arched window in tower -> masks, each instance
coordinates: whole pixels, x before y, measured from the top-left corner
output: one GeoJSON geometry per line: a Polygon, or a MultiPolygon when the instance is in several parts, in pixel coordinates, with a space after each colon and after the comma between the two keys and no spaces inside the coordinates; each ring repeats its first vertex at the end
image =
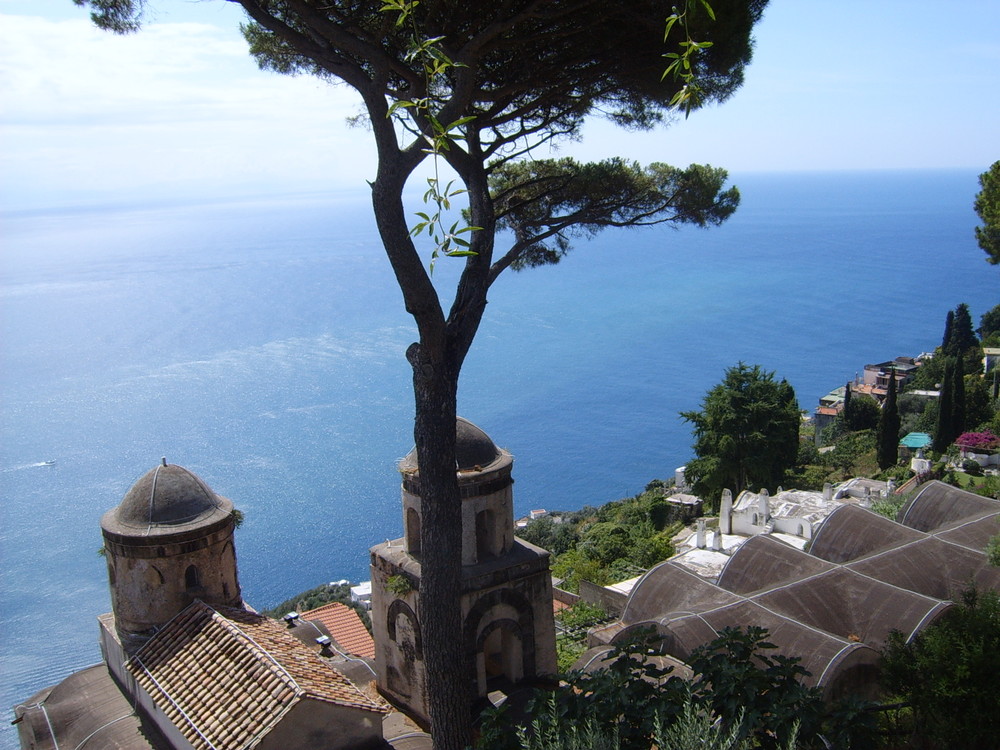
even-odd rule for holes
{"type": "Polygon", "coordinates": [[[478,690],[482,696],[487,694],[490,683],[499,678],[515,683],[520,681],[525,677],[523,635],[517,622],[510,619],[502,619],[494,622],[485,628],[478,639],[476,660],[478,690]]]}
{"type": "Polygon", "coordinates": [[[201,586],[200,575],[197,567],[193,565],[189,565],[185,571],[185,586],[188,590],[197,588],[201,586]]]}
{"type": "Polygon", "coordinates": [[[419,555],[421,548],[420,536],[421,532],[420,525],[420,517],[419,513],[416,509],[411,507],[406,510],[405,527],[407,552],[412,555],[419,555]]]}
{"type": "Polygon", "coordinates": [[[495,543],[495,525],[494,512],[489,509],[480,511],[476,515],[476,527],[477,561],[482,561],[496,555],[497,551],[495,543]]]}

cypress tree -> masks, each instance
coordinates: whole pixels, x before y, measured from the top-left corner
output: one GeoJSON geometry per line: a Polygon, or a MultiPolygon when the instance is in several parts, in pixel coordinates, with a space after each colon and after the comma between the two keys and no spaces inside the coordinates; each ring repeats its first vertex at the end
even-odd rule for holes
{"type": "Polygon", "coordinates": [[[954,311],[948,311],[946,318],[945,327],[941,347],[945,353],[949,353],[949,348],[951,343],[952,333],[954,325],[954,311]]]}
{"type": "Polygon", "coordinates": [[[955,436],[951,434],[953,422],[953,368],[950,361],[946,361],[944,368],[944,374],[938,402],[938,408],[937,423],[932,448],[936,453],[943,453],[953,441],[955,436]]]}
{"type": "Polygon", "coordinates": [[[963,302],[951,314],[951,327],[945,322],[945,334],[949,337],[944,343],[944,353],[953,357],[959,357],[974,347],[979,345],[979,341],[976,337],[976,333],[972,326],[972,317],[969,313],[969,306],[963,302]]]}
{"type": "Polygon", "coordinates": [[[845,392],[842,413],[843,420],[850,430],[852,418],[852,400],[851,383],[847,382],[845,385],[845,392]]]}
{"type": "Polygon", "coordinates": [[[965,431],[966,413],[964,373],[964,360],[962,356],[957,356],[954,363],[953,384],[952,419],[951,431],[953,440],[965,431]]]}
{"type": "Polygon", "coordinates": [[[884,470],[896,464],[898,460],[898,449],[900,422],[897,404],[897,395],[895,370],[891,368],[886,397],[880,415],[878,429],[878,439],[877,460],[880,469],[884,470]]]}

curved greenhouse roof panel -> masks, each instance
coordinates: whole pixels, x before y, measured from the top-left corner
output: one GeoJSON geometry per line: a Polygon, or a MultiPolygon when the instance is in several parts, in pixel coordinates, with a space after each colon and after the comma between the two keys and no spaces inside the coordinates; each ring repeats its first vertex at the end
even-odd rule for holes
{"type": "Polygon", "coordinates": [[[978,495],[935,480],[925,484],[900,512],[896,519],[902,524],[913,529],[929,532],[942,530],[955,522],[993,515],[1000,515],[1000,501],[978,495]]]}
{"type": "Polygon", "coordinates": [[[834,565],[790,546],[767,535],[760,535],[749,538],[730,558],[717,581],[720,587],[737,594],[748,595],[756,591],[774,588],[781,584],[816,575],[834,569],[834,565]]]}
{"type": "Polygon", "coordinates": [[[924,538],[925,534],[906,527],[887,518],[855,505],[844,505],[832,512],[826,519],[814,537],[809,550],[810,554],[832,563],[844,563],[861,558],[881,550],[892,548],[924,538]]]}

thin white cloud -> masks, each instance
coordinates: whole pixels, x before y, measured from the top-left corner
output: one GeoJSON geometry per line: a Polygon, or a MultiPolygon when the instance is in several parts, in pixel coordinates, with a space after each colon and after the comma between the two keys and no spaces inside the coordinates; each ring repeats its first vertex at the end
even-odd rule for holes
{"type": "MultiPolygon", "coordinates": [[[[159,3],[142,32],[122,38],[95,29],[69,1],[31,2],[0,0],[0,202],[10,205],[116,192],[176,194],[356,187],[375,174],[371,134],[347,128],[344,119],[358,110],[354,93],[307,77],[291,78],[257,71],[238,32],[239,12],[231,2],[159,3]]],[[[744,88],[725,104],[677,121],[671,129],[631,135],[599,122],[588,124],[581,142],[564,144],[564,153],[588,160],[620,155],[644,161],[707,162],[739,170],[890,168],[987,165],[993,161],[1000,106],[993,95],[1000,4],[983,0],[956,0],[955,10],[928,23],[930,2],[843,0],[837,3],[773,3],[758,29],[757,52],[744,88]]]]}
{"type": "Polygon", "coordinates": [[[356,96],[344,86],[334,86],[309,77],[288,78],[258,71],[237,31],[200,23],[155,23],[128,37],[104,33],[83,20],[62,20],[0,15],[0,167],[7,192],[112,191],[141,186],[254,184],[259,189],[280,180],[283,189],[322,182],[328,185],[361,185],[372,172],[371,148],[364,133],[348,129],[344,119],[356,111],[356,96]]]}

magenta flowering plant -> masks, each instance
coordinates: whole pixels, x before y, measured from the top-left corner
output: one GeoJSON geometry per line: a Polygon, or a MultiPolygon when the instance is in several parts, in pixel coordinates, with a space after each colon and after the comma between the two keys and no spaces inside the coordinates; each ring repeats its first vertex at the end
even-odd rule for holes
{"type": "Polygon", "coordinates": [[[980,432],[966,432],[959,436],[955,441],[958,446],[963,449],[978,452],[987,452],[997,450],[1000,446],[1000,438],[987,429],[986,431],[980,432]]]}

